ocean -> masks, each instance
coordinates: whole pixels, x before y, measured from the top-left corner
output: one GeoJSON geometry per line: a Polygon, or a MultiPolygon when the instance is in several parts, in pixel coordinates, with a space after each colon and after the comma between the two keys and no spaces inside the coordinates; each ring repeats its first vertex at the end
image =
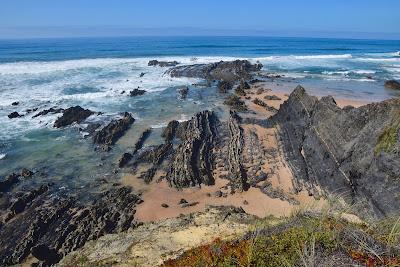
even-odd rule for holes
{"type": "Polygon", "coordinates": [[[398,93],[384,88],[384,81],[391,79],[400,79],[400,41],[295,38],[239,37],[128,37],[124,38],[93,38],[14,40],[0,40],[0,177],[23,167],[32,168],[47,174],[50,180],[62,180],[66,186],[89,186],[93,179],[112,174],[113,164],[126,148],[133,145],[132,141],[144,128],[153,127],[155,137],[171,119],[185,120],[198,111],[206,109],[218,110],[221,103],[221,96],[212,88],[191,86],[202,81],[195,79],[177,79],[163,75],[167,68],[147,66],[149,60],[175,60],[183,64],[208,63],[222,60],[247,59],[253,62],[262,62],[264,71],[282,75],[291,89],[297,84],[301,84],[314,94],[370,101],[378,101],[398,96],[398,93]],[[67,108],[76,104],[104,114],[92,119],[106,121],[125,111],[131,112],[137,120],[132,128],[107,157],[94,152],[93,147],[81,132],[77,131],[78,126],[60,130],[52,127],[57,115],[51,115],[35,118],[26,110],[56,107],[67,108]],[[187,102],[177,99],[176,90],[183,86],[191,87],[187,102]],[[125,93],[139,86],[149,92],[143,96],[132,98],[125,93]],[[8,119],[7,115],[15,111],[25,116],[15,119],[8,119]],[[13,107],[12,102],[20,102],[13,107]]]}

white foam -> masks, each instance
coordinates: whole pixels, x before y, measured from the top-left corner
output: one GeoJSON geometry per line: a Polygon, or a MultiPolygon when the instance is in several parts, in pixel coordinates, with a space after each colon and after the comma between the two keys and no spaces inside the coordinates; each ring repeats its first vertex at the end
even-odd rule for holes
{"type": "Polygon", "coordinates": [[[6,154],[0,154],[0,160],[4,159],[6,156],[6,154]]]}

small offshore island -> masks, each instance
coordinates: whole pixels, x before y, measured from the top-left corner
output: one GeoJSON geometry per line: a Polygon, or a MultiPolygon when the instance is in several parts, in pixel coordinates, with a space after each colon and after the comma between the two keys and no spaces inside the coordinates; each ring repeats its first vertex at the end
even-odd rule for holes
{"type": "MultiPolygon", "coordinates": [[[[1,200],[0,205],[0,265],[5,266],[18,264],[74,266],[190,266],[206,262],[211,265],[237,261],[239,267],[251,258],[253,266],[261,266],[264,260],[275,266],[280,266],[269,254],[249,255],[248,247],[252,241],[255,249],[271,251],[278,249],[268,242],[272,232],[284,242],[292,234],[306,242],[311,235],[317,250],[317,266],[335,266],[374,260],[378,264],[399,263],[399,247],[383,241],[372,233],[370,221],[393,220],[400,210],[400,98],[371,103],[328,96],[314,97],[306,89],[281,75],[262,70],[264,65],[245,60],[223,61],[201,64],[181,64],[176,61],[151,60],[148,66],[164,69],[164,77],[199,79],[199,83],[174,89],[174,102],[201,101],[207,108],[194,112],[190,118],[173,119],[160,127],[149,127],[141,121],[136,129],[137,118],[128,111],[105,119],[103,111],[84,106],[54,107],[27,111],[22,115],[17,110],[8,114],[9,121],[28,116],[34,119],[53,114],[51,127],[68,132],[83,146],[89,146],[94,155],[87,161],[98,161],[90,171],[100,176],[85,183],[54,179],[45,163],[14,170],[0,181],[1,200]],[[204,254],[211,242],[225,249],[213,260],[204,254]],[[378,257],[368,250],[367,245],[385,252],[378,257]],[[258,225],[257,237],[250,232],[258,225]],[[291,87],[291,92],[278,89],[291,87]],[[189,99],[198,92],[197,100],[189,99]]],[[[148,91],[138,88],[125,93],[136,99],[147,97],[148,91]]],[[[278,253],[287,253],[290,264],[302,259],[302,254],[283,250],[278,253]]],[[[391,90],[399,90],[399,84],[394,80],[385,84],[391,90]]],[[[88,152],[79,152],[82,165],[88,152]]],[[[19,103],[12,103],[12,108],[17,109],[19,103]]]]}

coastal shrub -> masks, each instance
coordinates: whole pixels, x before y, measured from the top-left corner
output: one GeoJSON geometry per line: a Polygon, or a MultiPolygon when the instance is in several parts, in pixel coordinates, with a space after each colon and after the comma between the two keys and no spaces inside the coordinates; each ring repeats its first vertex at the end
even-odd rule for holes
{"type": "Polygon", "coordinates": [[[380,136],[379,136],[377,144],[375,148],[375,154],[378,154],[383,151],[388,153],[392,152],[396,144],[399,137],[400,125],[400,112],[397,113],[394,120],[390,125],[386,127],[380,136]]]}

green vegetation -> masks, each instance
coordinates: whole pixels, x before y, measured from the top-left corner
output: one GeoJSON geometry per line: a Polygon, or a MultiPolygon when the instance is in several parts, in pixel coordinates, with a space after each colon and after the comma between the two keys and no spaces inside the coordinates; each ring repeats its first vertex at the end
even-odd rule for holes
{"type": "Polygon", "coordinates": [[[387,126],[379,137],[378,140],[377,144],[375,148],[375,154],[379,154],[380,152],[384,151],[388,153],[392,152],[398,139],[398,137],[400,126],[400,112],[397,113],[399,114],[395,114],[393,122],[388,126],[387,126]]]}
{"type": "Polygon", "coordinates": [[[217,267],[238,266],[270,266],[274,267],[291,266],[319,266],[328,262],[333,266],[354,265],[358,264],[368,266],[400,266],[400,249],[399,245],[400,219],[380,221],[373,226],[359,225],[326,215],[310,216],[303,214],[298,214],[289,219],[275,219],[269,218],[255,224],[253,230],[240,239],[229,241],[216,240],[210,244],[192,249],[184,253],[180,258],[167,261],[162,265],[166,267],[189,266],[213,266],[217,267]]]}

